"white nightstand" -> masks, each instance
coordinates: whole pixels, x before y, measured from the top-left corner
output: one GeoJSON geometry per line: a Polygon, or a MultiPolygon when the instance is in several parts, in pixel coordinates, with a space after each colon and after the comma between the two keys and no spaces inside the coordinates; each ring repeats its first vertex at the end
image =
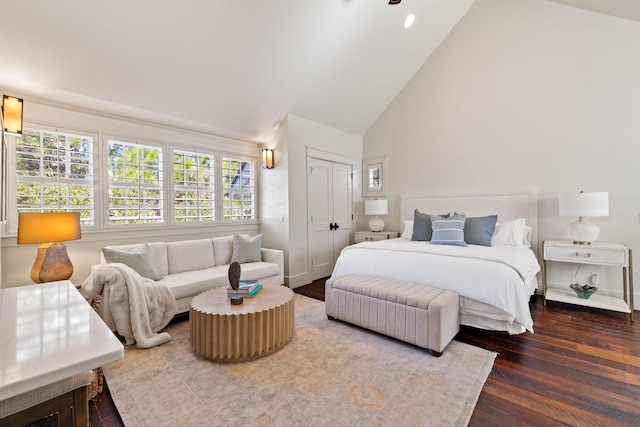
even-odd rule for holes
{"type": "Polygon", "coordinates": [[[630,314],[630,320],[633,321],[634,302],[633,287],[632,252],[627,246],[621,244],[601,243],[593,243],[589,245],[576,244],[565,241],[544,241],[543,246],[543,261],[542,277],[544,304],[549,300],[598,308],[622,312],[630,314]],[[548,262],[556,262],[598,265],[614,267],[621,267],[623,271],[623,299],[594,293],[589,299],[581,299],[570,289],[547,288],[547,266],[548,262]]]}
{"type": "Polygon", "coordinates": [[[392,231],[382,231],[378,232],[366,231],[359,231],[354,233],[354,243],[358,243],[368,241],[374,241],[385,240],[399,237],[399,233],[392,231]]]}

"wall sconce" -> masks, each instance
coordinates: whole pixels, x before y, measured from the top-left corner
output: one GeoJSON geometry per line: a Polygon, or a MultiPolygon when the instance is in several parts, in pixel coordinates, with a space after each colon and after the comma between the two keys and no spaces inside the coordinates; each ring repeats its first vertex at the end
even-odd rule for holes
{"type": "Polygon", "coordinates": [[[18,134],[22,134],[23,128],[23,99],[5,95],[3,95],[2,114],[2,124],[3,132],[18,134]]]}
{"type": "Polygon", "coordinates": [[[32,244],[39,243],[38,252],[30,273],[31,280],[36,283],[42,283],[69,279],[73,273],[73,267],[67,253],[66,246],[58,242],[81,239],[80,216],[79,212],[58,212],[36,213],[19,213],[17,241],[18,244],[32,244]]]}
{"type": "Polygon", "coordinates": [[[569,238],[576,244],[588,244],[596,240],[599,235],[599,227],[596,225],[585,220],[584,217],[596,217],[609,216],[608,192],[596,192],[586,193],[582,191],[580,193],[564,194],[559,195],[559,215],[578,217],[578,221],[571,223],[566,226],[566,232],[569,238]]]}
{"type": "Polygon", "coordinates": [[[263,168],[268,169],[273,169],[274,167],[274,153],[273,149],[268,149],[266,148],[262,150],[262,162],[263,168]]]}

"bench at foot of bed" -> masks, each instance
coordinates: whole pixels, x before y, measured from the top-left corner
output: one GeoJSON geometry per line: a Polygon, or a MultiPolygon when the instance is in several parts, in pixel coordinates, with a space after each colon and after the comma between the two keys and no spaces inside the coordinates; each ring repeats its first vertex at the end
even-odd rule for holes
{"type": "Polygon", "coordinates": [[[459,295],[454,292],[392,279],[354,274],[330,278],[325,284],[326,315],[331,319],[339,319],[429,350],[438,358],[459,330],[459,295]]]}

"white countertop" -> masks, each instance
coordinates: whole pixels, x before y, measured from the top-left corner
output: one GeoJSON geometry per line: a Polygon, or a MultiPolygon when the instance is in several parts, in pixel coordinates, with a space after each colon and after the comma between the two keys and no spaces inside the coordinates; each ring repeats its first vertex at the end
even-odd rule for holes
{"type": "Polygon", "coordinates": [[[116,337],[70,281],[55,282],[12,288],[0,289],[0,400],[2,400],[107,364],[124,357],[124,347],[116,337]]]}

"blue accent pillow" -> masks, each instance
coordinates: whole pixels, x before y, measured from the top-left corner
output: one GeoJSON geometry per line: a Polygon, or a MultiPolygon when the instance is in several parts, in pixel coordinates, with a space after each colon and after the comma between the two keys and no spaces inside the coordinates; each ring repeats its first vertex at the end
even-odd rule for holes
{"type": "Polygon", "coordinates": [[[497,220],[497,215],[491,215],[491,216],[467,218],[466,221],[464,231],[464,240],[469,244],[487,246],[491,246],[491,240],[494,233],[497,220]]]}
{"type": "MultiPolygon", "coordinates": [[[[419,212],[417,208],[414,211],[414,216],[413,231],[411,240],[416,241],[430,241],[432,238],[432,223],[430,215],[419,212]]],[[[441,217],[447,218],[451,215],[447,213],[448,214],[438,215],[441,217]]]]}
{"type": "Polygon", "coordinates": [[[455,213],[448,218],[441,216],[433,215],[431,218],[433,233],[431,241],[432,244],[463,246],[468,246],[464,239],[464,231],[466,219],[466,215],[464,214],[455,213]]]}

